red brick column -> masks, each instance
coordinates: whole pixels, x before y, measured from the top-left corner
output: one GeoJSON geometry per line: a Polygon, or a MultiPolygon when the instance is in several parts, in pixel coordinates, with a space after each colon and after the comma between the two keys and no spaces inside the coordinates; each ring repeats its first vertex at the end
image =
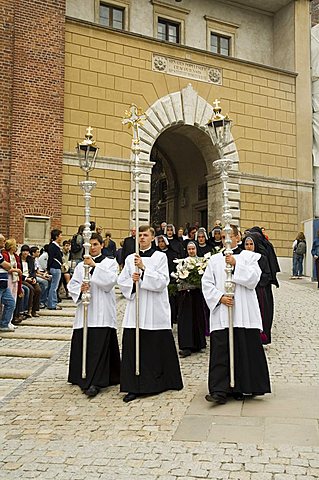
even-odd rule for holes
{"type": "Polygon", "coordinates": [[[13,80],[12,76],[13,58],[13,37],[14,9],[13,2],[6,0],[0,0],[0,16],[1,20],[0,29],[0,39],[1,37],[0,57],[1,61],[0,76],[1,100],[0,105],[0,233],[9,234],[9,191],[10,175],[11,153],[11,135],[12,113],[12,88],[13,80]]]}
{"type": "Polygon", "coordinates": [[[63,126],[64,70],[64,46],[65,0],[30,0],[26,2],[9,0],[4,3],[14,5],[14,36],[12,56],[12,108],[11,147],[11,167],[9,193],[10,201],[10,216],[9,235],[16,237],[20,243],[23,239],[25,215],[51,216],[51,228],[59,226],[61,221],[62,193],[63,126]]]}

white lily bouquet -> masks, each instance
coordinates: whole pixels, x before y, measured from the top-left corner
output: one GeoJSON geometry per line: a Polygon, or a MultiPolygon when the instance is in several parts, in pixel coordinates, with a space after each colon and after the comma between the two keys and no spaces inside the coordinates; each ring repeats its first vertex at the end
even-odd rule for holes
{"type": "Polygon", "coordinates": [[[173,262],[177,264],[176,268],[176,272],[172,272],[171,275],[176,281],[177,290],[187,290],[192,289],[201,288],[201,280],[206,268],[208,262],[212,254],[209,252],[204,255],[204,257],[189,257],[181,259],[175,259],[173,262]]]}

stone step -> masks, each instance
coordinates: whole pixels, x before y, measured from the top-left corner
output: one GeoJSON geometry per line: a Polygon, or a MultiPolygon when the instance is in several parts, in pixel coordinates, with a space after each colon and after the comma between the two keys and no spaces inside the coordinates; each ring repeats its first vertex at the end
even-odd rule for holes
{"type": "Polygon", "coordinates": [[[69,321],[50,320],[34,319],[26,319],[28,320],[23,320],[23,321],[19,326],[29,326],[50,327],[61,327],[72,328],[73,326],[73,322],[69,321]]]}
{"type": "Polygon", "coordinates": [[[1,337],[5,339],[5,338],[14,339],[27,339],[46,340],[50,340],[69,341],[71,338],[71,334],[58,334],[50,333],[46,334],[36,333],[24,333],[20,330],[13,332],[1,332],[1,337]]]}
{"type": "Polygon", "coordinates": [[[31,370],[22,370],[0,369],[0,379],[26,379],[30,376],[32,375],[33,371],[31,370]]]}
{"type": "Polygon", "coordinates": [[[52,350],[33,350],[29,349],[1,348],[0,346],[0,356],[13,357],[34,358],[51,358],[56,352],[52,350]]]}
{"type": "Polygon", "coordinates": [[[67,308],[69,309],[55,310],[41,309],[39,312],[40,316],[53,317],[74,317],[75,313],[75,309],[73,309],[67,308]]]}

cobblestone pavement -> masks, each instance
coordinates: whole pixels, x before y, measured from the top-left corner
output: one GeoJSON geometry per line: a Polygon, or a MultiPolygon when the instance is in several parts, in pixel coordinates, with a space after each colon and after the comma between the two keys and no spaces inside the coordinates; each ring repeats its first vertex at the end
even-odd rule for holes
{"type": "MultiPolygon", "coordinates": [[[[160,395],[142,398],[125,405],[117,387],[111,387],[92,399],[85,397],[77,388],[66,383],[68,363],[69,341],[44,347],[55,351],[52,357],[44,360],[32,374],[2,399],[0,423],[0,479],[31,478],[65,480],[125,479],[178,480],[197,478],[245,480],[311,480],[319,478],[318,403],[318,336],[319,318],[318,311],[319,293],[305,281],[296,282],[283,280],[280,289],[275,291],[276,313],[272,345],[268,348],[267,353],[274,392],[286,392],[287,396],[281,404],[276,394],[251,402],[231,402],[225,406],[211,407],[203,398],[207,382],[208,352],[191,356],[181,361],[185,389],[179,392],[166,392],[160,395]],[[276,435],[255,441],[251,440],[265,422],[276,435]],[[222,425],[222,435],[230,426],[230,438],[226,441],[219,440],[218,425],[222,425]],[[305,435],[299,443],[298,434],[308,426],[305,435]],[[290,419],[293,415],[295,430],[291,429],[290,419]],[[238,438],[238,429],[243,432],[238,438]],[[283,416],[282,409],[288,412],[283,416]]],[[[0,349],[10,345],[11,337],[0,341],[0,349]]],[[[124,301],[119,299],[119,319],[123,316],[124,301]]],[[[28,348],[29,343],[19,340],[19,348],[28,348]]],[[[64,333],[61,326],[54,333],[64,333]]],[[[22,369],[35,368],[32,364],[22,369]]]]}

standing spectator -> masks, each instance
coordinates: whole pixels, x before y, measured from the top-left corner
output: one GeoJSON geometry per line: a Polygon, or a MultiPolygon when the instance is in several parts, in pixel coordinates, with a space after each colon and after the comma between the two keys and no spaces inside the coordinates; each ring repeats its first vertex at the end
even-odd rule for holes
{"type": "Polygon", "coordinates": [[[96,233],[103,237],[103,227],[101,226],[97,226],[96,229],[96,233]]]}
{"type": "MultiPolygon", "coordinates": [[[[14,331],[14,326],[9,324],[12,320],[15,307],[15,301],[11,293],[10,289],[8,285],[8,272],[12,272],[15,270],[11,267],[10,263],[4,260],[2,253],[0,253],[0,304],[3,308],[0,323],[0,331],[14,331]]],[[[3,245],[5,241],[5,237],[1,234],[1,245],[3,245]]]]}
{"type": "Polygon", "coordinates": [[[51,242],[48,248],[48,270],[52,278],[48,296],[48,310],[61,310],[62,308],[57,305],[58,301],[57,293],[61,277],[62,257],[61,247],[60,247],[62,240],[62,231],[58,229],[53,229],[51,232],[51,242]]]}
{"type": "Polygon", "coordinates": [[[123,266],[128,255],[129,255],[135,252],[135,245],[136,229],[137,228],[133,227],[131,229],[131,236],[124,239],[123,248],[123,266]]]}
{"type": "Polygon", "coordinates": [[[74,234],[71,240],[71,247],[72,259],[77,265],[81,260],[82,262],[83,252],[83,243],[84,245],[83,232],[85,227],[84,225],[80,225],[76,234],[74,234]]]}
{"type": "Polygon", "coordinates": [[[62,283],[65,290],[66,298],[70,298],[67,286],[71,279],[71,263],[73,259],[72,254],[70,250],[71,249],[71,245],[69,240],[64,240],[62,246],[62,259],[61,276],[60,287],[62,283]]]}
{"type": "Polygon", "coordinates": [[[49,286],[51,277],[46,271],[46,268],[43,272],[39,261],[40,253],[39,249],[36,245],[30,248],[30,253],[34,260],[34,263],[37,283],[40,285],[41,291],[40,304],[40,308],[44,308],[47,306],[47,302],[49,286]]]}
{"type": "Polygon", "coordinates": [[[41,290],[40,285],[37,283],[35,266],[34,259],[30,254],[30,247],[27,245],[22,245],[20,252],[20,257],[22,272],[22,282],[29,290],[29,297],[28,312],[27,317],[39,317],[38,312],[40,308],[40,304],[41,290]]]}
{"type": "Polygon", "coordinates": [[[303,232],[299,232],[296,238],[293,243],[293,274],[291,278],[292,279],[299,279],[302,277],[303,271],[303,262],[304,256],[306,252],[306,240],[303,232]]]}
{"type": "Polygon", "coordinates": [[[109,258],[115,258],[116,254],[116,243],[112,240],[111,239],[111,234],[110,232],[106,232],[105,235],[104,246],[102,250],[102,255],[109,258]]]}
{"type": "Polygon", "coordinates": [[[17,250],[17,245],[15,239],[8,239],[5,243],[5,248],[3,252],[3,256],[6,261],[10,264],[13,271],[8,274],[8,285],[10,289],[12,295],[15,301],[15,305],[17,305],[17,299],[23,297],[22,282],[22,275],[20,259],[18,255],[16,254],[17,250]],[[17,272],[20,270],[20,273],[17,272]]]}
{"type": "Polygon", "coordinates": [[[315,263],[316,270],[316,274],[318,285],[318,289],[319,287],[319,229],[317,232],[317,236],[314,240],[312,246],[311,253],[314,259],[315,263]]]}

